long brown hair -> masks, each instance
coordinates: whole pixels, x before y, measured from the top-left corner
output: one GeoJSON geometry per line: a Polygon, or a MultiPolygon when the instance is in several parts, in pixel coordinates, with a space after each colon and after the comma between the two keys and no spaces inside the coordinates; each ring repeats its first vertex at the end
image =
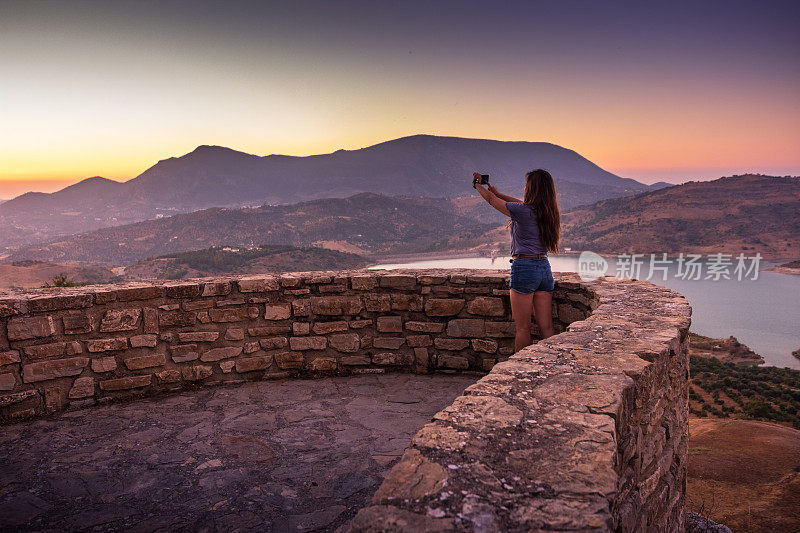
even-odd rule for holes
{"type": "Polygon", "coordinates": [[[523,203],[536,208],[540,240],[545,249],[554,253],[559,253],[560,231],[560,215],[553,178],[547,170],[537,169],[527,173],[523,203]]]}

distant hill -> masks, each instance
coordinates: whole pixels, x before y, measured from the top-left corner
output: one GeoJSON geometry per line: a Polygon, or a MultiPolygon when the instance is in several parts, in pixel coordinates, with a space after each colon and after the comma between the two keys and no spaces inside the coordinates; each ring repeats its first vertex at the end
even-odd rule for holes
{"type": "Polygon", "coordinates": [[[53,284],[54,278],[63,275],[71,282],[80,283],[104,283],[110,281],[114,275],[112,271],[99,265],[86,265],[71,263],[64,263],[58,264],[49,262],[29,261],[21,261],[9,263],[0,263],[0,290],[7,289],[20,289],[39,288],[48,283],[53,284]]]}
{"type": "Polygon", "coordinates": [[[345,199],[322,199],[286,206],[267,206],[241,209],[215,208],[127,225],[103,229],[20,249],[11,255],[11,260],[33,260],[76,261],[117,265],[130,264],[146,258],[222,245],[253,246],[267,245],[320,246],[366,255],[374,253],[412,253],[442,250],[462,243],[472,243],[498,226],[502,219],[487,206],[471,201],[424,198],[398,198],[366,193],[362,193],[345,199]]]}
{"type": "Polygon", "coordinates": [[[135,178],[122,183],[95,176],[54,193],[27,193],[0,205],[0,247],[23,245],[49,238],[214,207],[233,207],[286,204],[329,197],[344,198],[363,191],[392,196],[458,197],[472,194],[470,175],[476,170],[490,174],[492,183],[509,194],[521,194],[524,172],[539,167],[549,169],[556,180],[562,209],[590,203],[598,200],[646,191],[648,187],[634,180],[621,178],[604,170],[572,150],[545,142],[516,142],[418,135],[385,142],[359,150],[341,150],[328,154],[303,157],[276,155],[261,157],[218,146],[201,146],[187,155],[162,160],[135,178]]]}
{"type": "Polygon", "coordinates": [[[774,177],[758,175],[741,175],[705,182],[691,182],[629,197],[604,200],[595,204],[574,209],[563,216],[563,244],[574,249],[609,253],[632,252],[643,253],[664,252],[729,253],[750,255],[759,252],[766,258],[800,258],[800,177],[774,177]]]}
{"type": "Polygon", "coordinates": [[[125,268],[122,278],[127,281],[147,279],[183,279],[226,274],[245,274],[269,272],[330,270],[338,270],[360,268],[367,266],[369,262],[360,255],[317,247],[298,248],[293,246],[275,245],[244,249],[226,247],[217,247],[165,255],[157,258],[147,259],[125,268]]]}

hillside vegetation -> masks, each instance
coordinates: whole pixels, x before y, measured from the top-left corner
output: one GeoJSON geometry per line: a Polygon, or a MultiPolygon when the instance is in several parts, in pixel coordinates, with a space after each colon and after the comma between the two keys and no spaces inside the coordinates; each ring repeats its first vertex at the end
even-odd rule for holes
{"type": "Polygon", "coordinates": [[[287,245],[304,247],[336,241],[345,242],[367,254],[387,252],[400,253],[415,253],[448,249],[460,241],[473,242],[498,225],[497,216],[486,210],[483,218],[473,215],[474,206],[457,205],[451,200],[420,198],[393,198],[367,193],[344,199],[326,199],[285,206],[267,206],[251,209],[211,209],[123,226],[108,228],[20,250],[11,255],[13,260],[26,259],[65,261],[69,260],[98,263],[124,265],[151,257],[224,245],[250,247],[266,245],[287,245]]]}
{"type": "Polygon", "coordinates": [[[270,272],[330,270],[344,270],[364,267],[369,264],[367,260],[359,255],[316,247],[300,248],[289,246],[262,246],[254,248],[216,247],[166,255],[141,261],[125,269],[123,279],[128,280],[153,279],[180,279],[218,275],[270,272]]]}
{"type": "Polygon", "coordinates": [[[800,178],[746,175],[723,178],[707,182],[692,182],[630,197],[606,200],[570,211],[563,218],[563,243],[575,249],[614,254],[625,252],[631,253],[688,252],[707,254],[719,252],[752,255],[759,251],[766,258],[800,257],[800,178]]]}

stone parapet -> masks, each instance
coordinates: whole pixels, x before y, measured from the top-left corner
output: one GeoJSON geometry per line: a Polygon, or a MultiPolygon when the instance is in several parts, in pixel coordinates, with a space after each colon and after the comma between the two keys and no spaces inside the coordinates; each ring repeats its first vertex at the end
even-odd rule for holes
{"type": "Polygon", "coordinates": [[[531,346],[501,362],[417,433],[408,449],[375,494],[371,506],[362,509],[349,526],[352,532],[405,531],[603,531],[654,532],[683,531],[688,429],[688,336],[691,308],[681,295],[645,282],[604,279],[585,284],[561,274],[558,287],[594,310],[588,318],[571,323],[565,332],[531,346]],[[569,292],[578,285],[589,292],[569,292]]]}
{"type": "MultiPolygon", "coordinates": [[[[510,318],[506,273],[498,271],[368,271],[318,272],[38,290],[0,296],[0,420],[5,422],[34,417],[67,408],[203,385],[275,378],[370,373],[398,370],[424,373],[436,370],[484,372],[513,353],[514,328],[510,318]]],[[[559,332],[571,321],[588,315],[592,302],[590,292],[574,284],[557,288],[553,312],[559,332]]]]}

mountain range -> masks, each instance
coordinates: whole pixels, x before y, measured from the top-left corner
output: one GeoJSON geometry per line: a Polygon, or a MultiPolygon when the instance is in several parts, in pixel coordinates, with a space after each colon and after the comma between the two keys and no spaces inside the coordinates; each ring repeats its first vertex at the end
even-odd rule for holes
{"type": "MultiPolygon", "coordinates": [[[[477,197],[450,199],[388,197],[367,192],[342,199],[321,199],[289,205],[248,208],[214,208],[90,232],[23,248],[11,254],[11,260],[75,261],[122,265],[161,255],[225,245],[248,246],[272,245],[319,246],[367,256],[452,251],[483,253],[506,253],[509,240],[503,217],[477,197]]],[[[708,182],[692,182],[628,197],[609,199],[562,213],[562,245],[574,249],[614,254],[624,252],[647,253],[672,252],[761,254],[768,259],[800,257],[800,178],[748,175],[723,178],[708,182]]]]}
{"type": "Polygon", "coordinates": [[[601,253],[660,253],[692,252],[705,254],[726,253],[753,255],[759,251],[765,258],[780,259],[800,257],[800,177],[778,177],[749,174],[702,182],[691,182],[629,197],[604,200],[592,205],[580,207],[567,212],[561,221],[564,244],[578,250],[590,250],[601,253]]]}
{"type": "Polygon", "coordinates": [[[534,168],[547,168],[555,178],[562,209],[589,204],[601,199],[630,195],[655,188],[609,173],[572,150],[544,142],[508,142],[492,140],[414,135],[355,150],[341,150],[328,154],[300,157],[281,155],[258,156],[218,146],[201,146],[186,155],[162,160],[131,180],[119,182],[99,177],[89,178],[54,193],[29,192],[0,204],[0,248],[24,245],[50,238],[215,207],[236,207],[286,204],[324,198],[343,198],[364,192],[393,196],[458,197],[472,194],[471,177],[473,171],[488,173],[492,183],[510,194],[521,194],[524,173],[534,168]]]}

